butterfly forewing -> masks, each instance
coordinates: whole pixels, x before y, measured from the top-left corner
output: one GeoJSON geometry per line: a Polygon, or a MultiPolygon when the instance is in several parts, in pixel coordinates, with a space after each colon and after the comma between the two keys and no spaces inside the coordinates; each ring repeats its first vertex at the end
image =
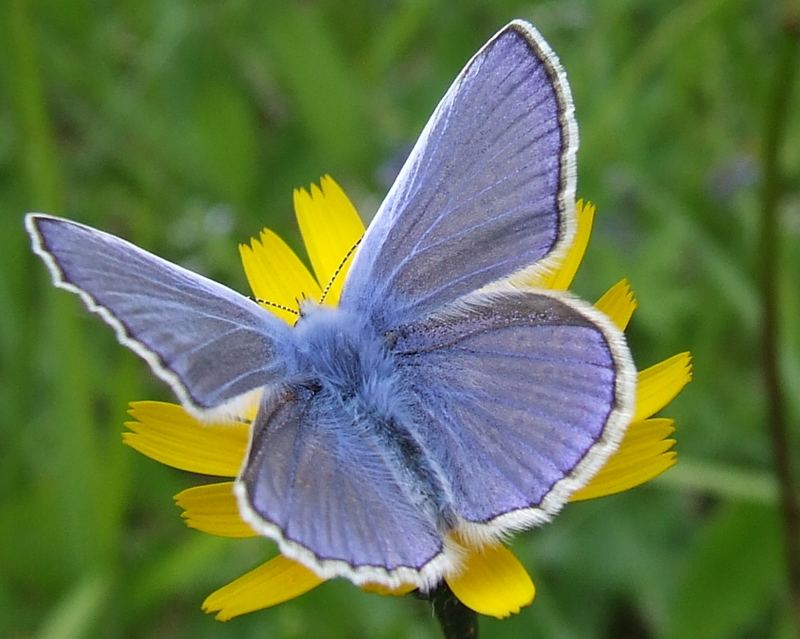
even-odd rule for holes
{"type": "Polygon", "coordinates": [[[226,287],[155,256],[117,237],[71,221],[40,215],[27,217],[27,227],[34,241],[35,250],[46,260],[56,284],[80,295],[90,309],[97,312],[114,327],[121,341],[147,360],[155,372],[172,386],[187,408],[198,414],[222,405],[281,378],[285,362],[281,352],[288,333],[287,326],[247,299],[226,287]]]}
{"type": "Polygon", "coordinates": [[[364,308],[385,328],[417,318],[500,278],[528,276],[560,257],[573,232],[575,184],[574,165],[577,137],[569,88],[558,61],[536,31],[526,23],[514,22],[501,31],[470,61],[439,104],[364,237],[345,285],[342,304],[364,308]]]}

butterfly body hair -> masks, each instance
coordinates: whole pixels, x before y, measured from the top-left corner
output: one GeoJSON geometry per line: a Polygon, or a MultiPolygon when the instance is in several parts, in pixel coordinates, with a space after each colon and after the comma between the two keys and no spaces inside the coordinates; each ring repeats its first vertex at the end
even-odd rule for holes
{"type": "Polygon", "coordinates": [[[372,321],[357,312],[307,303],[293,332],[295,357],[288,375],[289,386],[295,385],[311,391],[311,402],[315,404],[313,427],[332,429],[332,434],[343,446],[370,447],[375,451],[374,466],[364,469],[366,475],[389,473],[414,505],[427,515],[432,524],[444,533],[453,528],[457,519],[447,497],[446,480],[415,434],[419,430],[415,422],[419,413],[416,407],[418,400],[412,392],[388,336],[379,333],[372,321]]]}

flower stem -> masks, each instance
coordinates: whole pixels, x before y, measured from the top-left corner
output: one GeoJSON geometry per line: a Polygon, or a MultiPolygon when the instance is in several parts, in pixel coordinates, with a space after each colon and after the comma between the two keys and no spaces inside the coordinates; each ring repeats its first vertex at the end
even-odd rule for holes
{"type": "Polygon", "coordinates": [[[773,90],[768,107],[765,132],[761,244],[762,345],[763,371],[767,402],[767,421],[772,444],[776,474],[780,488],[780,499],[785,540],[786,566],[793,621],[796,629],[800,635],[800,512],[793,474],[790,439],[785,404],[785,390],[782,385],[779,367],[779,250],[780,240],[778,214],[778,205],[782,192],[779,157],[790,109],[789,105],[799,62],[797,54],[800,42],[800,13],[787,3],[782,27],[783,33],[776,63],[773,90]]]}
{"type": "Polygon", "coordinates": [[[445,639],[476,639],[478,635],[478,618],[477,613],[467,607],[455,596],[446,583],[442,582],[436,589],[422,596],[431,602],[432,610],[440,625],[445,639]]]}

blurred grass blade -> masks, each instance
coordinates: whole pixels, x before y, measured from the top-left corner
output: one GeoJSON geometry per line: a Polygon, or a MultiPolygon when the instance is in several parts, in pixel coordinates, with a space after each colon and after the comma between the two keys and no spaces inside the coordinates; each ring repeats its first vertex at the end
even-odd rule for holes
{"type": "Polygon", "coordinates": [[[32,210],[58,210],[62,201],[62,182],[58,169],[51,124],[46,111],[42,80],[36,54],[37,35],[32,27],[29,4],[26,0],[13,0],[5,13],[8,17],[7,28],[10,33],[9,41],[13,62],[17,71],[9,76],[12,86],[11,92],[17,117],[25,136],[25,142],[22,160],[28,183],[28,189],[31,200],[32,210]]]}
{"type": "Polygon", "coordinates": [[[700,459],[694,459],[680,456],[678,464],[674,468],[655,479],[654,482],[662,486],[684,490],[700,492],[708,496],[744,502],[766,505],[776,504],[778,491],[774,477],[771,473],[754,471],[700,459]]]}
{"type": "Polygon", "coordinates": [[[101,616],[101,612],[109,594],[110,584],[106,576],[97,573],[84,576],[46,616],[42,625],[36,636],[37,639],[78,639],[96,636],[93,628],[101,616]]]}
{"type": "MultiPolygon", "coordinates": [[[[44,422],[50,425],[61,466],[58,475],[70,478],[70,488],[65,499],[61,500],[63,521],[69,522],[63,529],[69,550],[68,558],[75,570],[82,570],[94,560],[96,550],[87,532],[100,514],[95,506],[92,490],[94,446],[85,361],[86,348],[73,301],[67,300],[65,295],[48,290],[45,323],[46,339],[31,345],[33,350],[44,342],[59,345],[47,352],[46,385],[51,389],[50,400],[38,409],[47,414],[44,422]]],[[[15,117],[25,135],[22,161],[27,177],[27,208],[57,212],[63,207],[63,191],[53,128],[45,99],[43,71],[36,54],[40,41],[30,6],[23,0],[17,0],[10,6],[11,50],[21,73],[13,74],[16,81],[14,96],[15,117]]],[[[20,354],[22,365],[30,365],[34,352],[20,354]]],[[[24,388],[19,392],[32,393],[38,389],[24,388]]]]}
{"type": "Polygon", "coordinates": [[[346,59],[317,12],[311,11],[309,7],[293,4],[279,4],[268,13],[265,44],[270,54],[269,59],[274,71],[293,99],[300,119],[308,135],[308,144],[319,147],[318,152],[330,158],[332,172],[337,172],[338,167],[347,165],[364,166],[367,153],[367,139],[364,134],[364,118],[363,113],[364,93],[358,83],[352,66],[346,59]]]}
{"type": "Polygon", "coordinates": [[[762,304],[761,339],[762,374],[766,397],[766,428],[771,440],[776,477],[780,488],[780,501],[782,513],[786,579],[796,631],[800,637],[800,503],[798,499],[792,442],[793,434],[790,430],[791,419],[787,410],[787,389],[781,374],[780,316],[783,308],[780,292],[783,263],[780,238],[783,232],[779,217],[779,206],[786,193],[783,185],[784,171],[781,160],[782,148],[792,139],[788,125],[793,111],[792,105],[793,89],[796,82],[800,48],[800,10],[795,3],[783,2],[781,8],[781,33],[774,60],[773,81],[767,106],[764,134],[761,235],[759,248],[761,300],[762,304]]]}

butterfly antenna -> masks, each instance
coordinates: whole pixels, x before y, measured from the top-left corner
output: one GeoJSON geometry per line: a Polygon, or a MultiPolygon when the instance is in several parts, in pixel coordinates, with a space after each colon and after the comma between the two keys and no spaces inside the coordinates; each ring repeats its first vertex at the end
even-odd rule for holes
{"type": "Polygon", "coordinates": [[[320,298],[320,305],[324,302],[334,283],[344,267],[344,266],[353,254],[359,245],[363,237],[362,235],[348,251],[338,266],[329,280],[320,298]]]}
{"type": "Polygon", "coordinates": [[[251,298],[253,297],[249,298],[260,304],[288,312],[296,316],[300,315],[299,311],[293,308],[280,304],[272,302],[258,298],[251,298]]]}

